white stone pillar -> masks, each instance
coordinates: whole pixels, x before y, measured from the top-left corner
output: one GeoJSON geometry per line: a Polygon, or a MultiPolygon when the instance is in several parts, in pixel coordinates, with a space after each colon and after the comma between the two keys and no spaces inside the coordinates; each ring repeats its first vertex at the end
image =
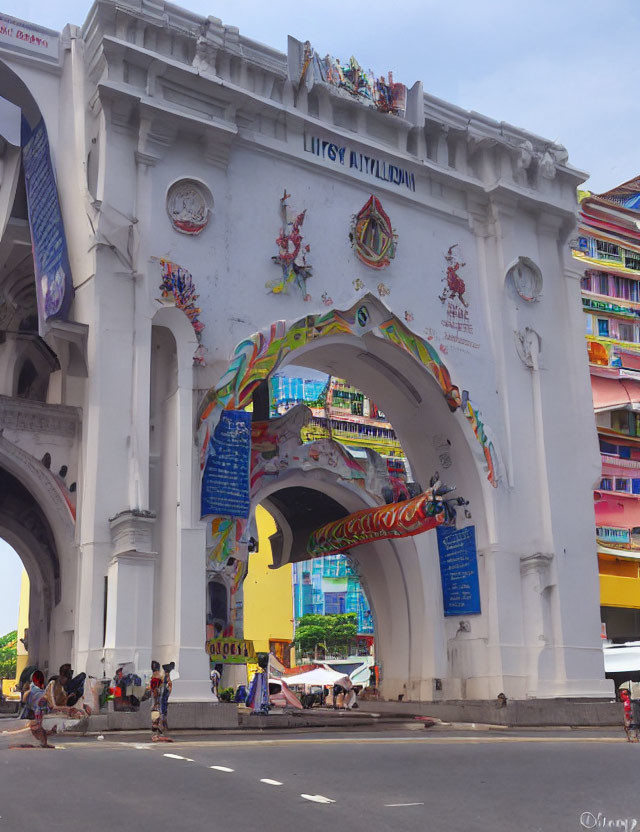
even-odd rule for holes
{"type": "Polygon", "coordinates": [[[554,555],[540,553],[520,558],[520,565],[526,661],[526,696],[533,696],[537,694],[540,680],[552,680],[556,678],[557,672],[554,659],[550,599],[549,595],[552,590],[552,580],[550,567],[554,555]]]}
{"type": "Polygon", "coordinates": [[[104,651],[105,675],[112,677],[118,666],[126,662],[133,662],[138,673],[150,669],[153,635],[154,574],[156,555],[151,549],[151,530],[156,517],[151,513],[132,510],[122,512],[111,519],[110,523],[114,552],[108,568],[106,621],[104,651]]]}

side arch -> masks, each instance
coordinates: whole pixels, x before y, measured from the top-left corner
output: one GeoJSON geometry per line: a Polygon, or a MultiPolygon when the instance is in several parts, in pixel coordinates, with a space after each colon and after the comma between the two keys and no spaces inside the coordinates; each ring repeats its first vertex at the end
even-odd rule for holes
{"type": "Polygon", "coordinates": [[[51,472],[22,449],[0,436],[0,533],[19,554],[30,578],[29,649],[30,660],[46,670],[56,667],[65,661],[73,661],[73,635],[75,628],[75,593],[77,564],[75,540],[75,526],[71,512],[51,472]]]}

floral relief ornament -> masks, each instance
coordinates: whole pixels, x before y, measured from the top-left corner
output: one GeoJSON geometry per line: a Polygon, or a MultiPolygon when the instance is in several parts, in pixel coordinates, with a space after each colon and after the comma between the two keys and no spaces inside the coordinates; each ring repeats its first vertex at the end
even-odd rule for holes
{"type": "Polygon", "coordinates": [[[283,224],[276,240],[279,253],[271,258],[282,269],[281,277],[268,281],[265,287],[274,294],[287,294],[291,285],[296,284],[306,302],[312,299],[307,291],[306,285],[307,279],[311,276],[312,266],[306,263],[306,257],[310,250],[310,245],[303,245],[303,238],[301,230],[306,214],[306,209],[299,213],[286,204],[291,195],[287,193],[286,188],[280,201],[283,224]]]}
{"type": "Polygon", "coordinates": [[[208,223],[210,213],[209,200],[202,186],[192,180],[184,179],[173,184],[170,188],[167,195],[167,210],[173,226],[178,232],[194,236],[202,232],[208,223]]]}

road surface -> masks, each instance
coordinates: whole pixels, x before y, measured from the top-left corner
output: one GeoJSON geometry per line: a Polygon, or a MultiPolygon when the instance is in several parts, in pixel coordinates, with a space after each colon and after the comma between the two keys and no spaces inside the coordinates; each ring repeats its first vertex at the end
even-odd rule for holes
{"type": "Polygon", "coordinates": [[[22,829],[52,832],[111,832],[115,829],[196,831],[256,829],[260,832],[348,830],[355,832],[434,830],[474,832],[530,832],[614,828],[640,831],[640,744],[629,744],[616,732],[440,732],[395,730],[375,733],[304,733],[280,732],[209,734],[177,738],[173,744],[150,744],[146,735],[108,735],[103,739],[58,737],[56,750],[0,750],[0,831],[22,829]]]}

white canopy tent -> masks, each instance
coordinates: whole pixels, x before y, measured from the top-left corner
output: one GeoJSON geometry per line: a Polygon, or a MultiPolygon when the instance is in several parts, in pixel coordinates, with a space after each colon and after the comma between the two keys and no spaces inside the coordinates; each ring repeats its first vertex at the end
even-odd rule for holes
{"type": "Polygon", "coordinates": [[[623,645],[607,645],[603,647],[605,671],[607,673],[616,673],[640,670],[640,642],[630,642],[623,645]]]}
{"type": "Polygon", "coordinates": [[[337,684],[348,690],[353,686],[349,676],[324,667],[317,667],[312,670],[292,676],[283,677],[283,681],[289,686],[296,685],[305,685],[332,686],[337,684]]]}

